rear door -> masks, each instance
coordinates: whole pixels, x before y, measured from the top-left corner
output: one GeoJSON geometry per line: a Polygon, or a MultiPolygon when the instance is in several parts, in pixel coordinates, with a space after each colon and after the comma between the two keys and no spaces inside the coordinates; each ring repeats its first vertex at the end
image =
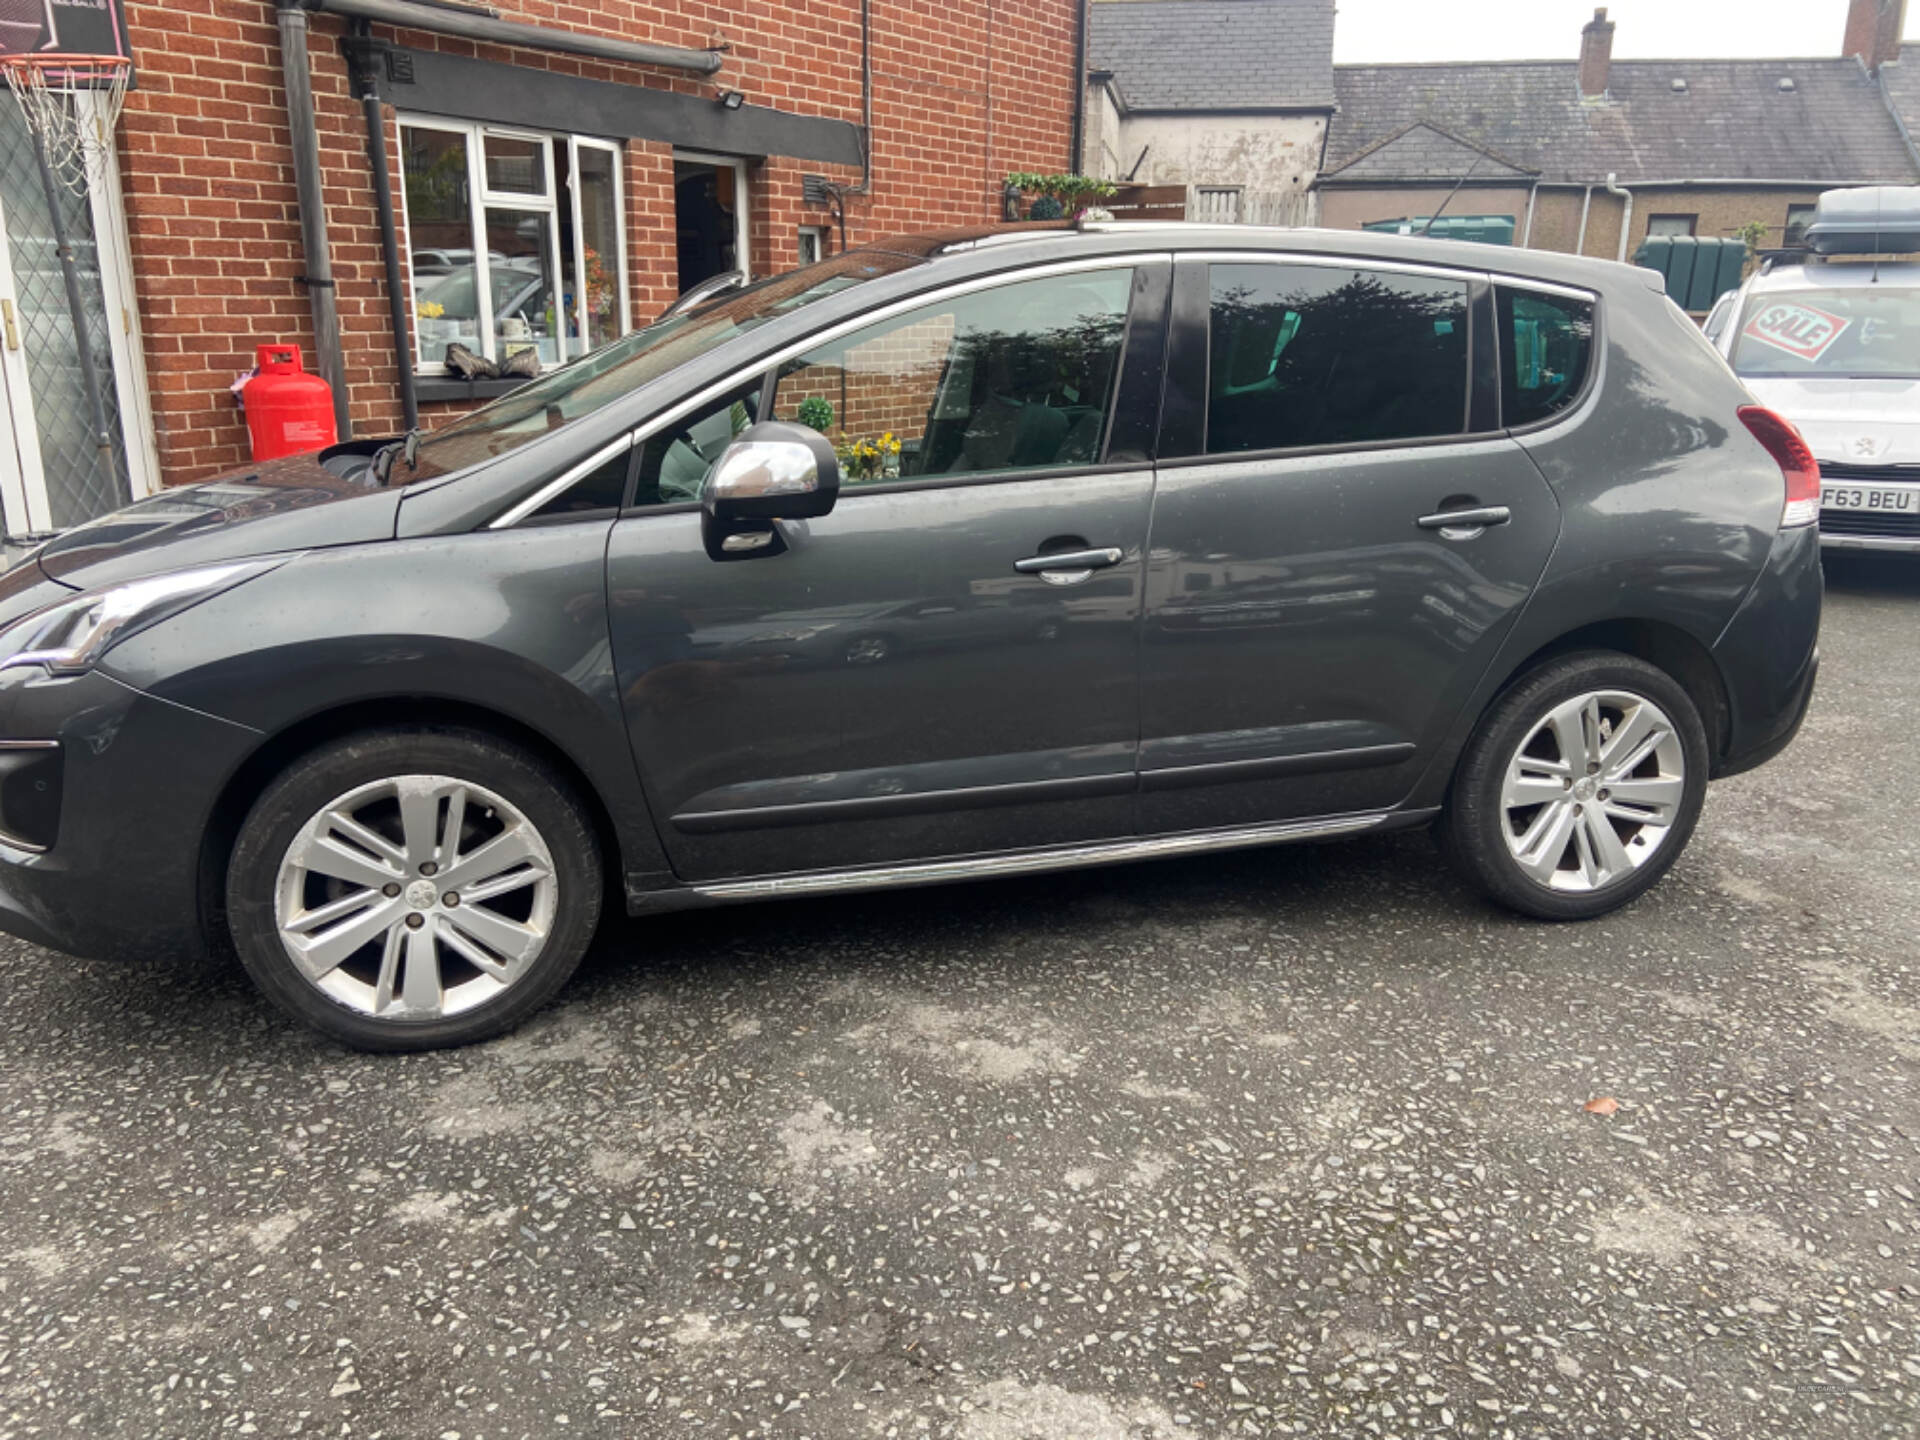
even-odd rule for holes
{"type": "Polygon", "coordinates": [[[642,446],[635,501],[612,531],[607,562],[613,649],[634,753],[675,872],[688,880],[745,877],[909,861],[1128,835],[1134,827],[1139,620],[1170,263],[1162,256],[1044,266],[895,307],[885,317],[838,327],[758,376],[668,418],[642,446]],[[708,559],[691,495],[728,438],[761,415],[821,428],[843,455],[843,488],[835,511],[815,521],[781,523],[785,550],[724,563],[708,559]]]}
{"type": "MultiPolygon", "coordinates": [[[[1142,831],[1151,833],[1389,807],[1408,793],[1543,570],[1560,526],[1557,499],[1519,445],[1499,428],[1497,308],[1486,276],[1346,260],[1228,254],[1180,259],[1153,522],[1142,650],[1142,831]]],[[[1562,360],[1528,351],[1534,368],[1557,366],[1563,400],[1579,393],[1562,360]]]]}

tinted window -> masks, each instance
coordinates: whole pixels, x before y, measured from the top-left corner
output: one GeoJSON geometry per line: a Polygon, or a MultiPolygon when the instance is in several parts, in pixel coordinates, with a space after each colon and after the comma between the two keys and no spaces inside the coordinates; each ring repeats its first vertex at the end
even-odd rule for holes
{"type": "Polygon", "coordinates": [[[1463,281],[1366,270],[1304,265],[1212,265],[1207,440],[1208,453],[1351,444],[1458,434],[1465,430],[1467,397],[1467,286],[1463,281]]]}
{"type": "Polygon", "coordinates": [[[1593,305],[1586,300],[1497,286],[1496,293],[1503,399],[1503,423],[1514,428],[1549,418],[1577,401],[1590,364],[1593,341],[1593,305]]]}
{"type": "Polygon", "coordinates": [[[617,509],[623,501],[630,468],[631,452],[624,451],[598,467],[566,490],[531,513],[526,519],[533,521],[570,517],[617,509]]]}
{"type": "Polygon", "coordinates": [[[633,505],[638,507],[698,500],[706,472],[737,436],[757,419],[762,382],[759,378],[697,413],[667,426],[643,444],[633,505]]]}
{"type": "Polygon", "coordinates": [[[1010,284],[929,305],[846,336],[789,363],[782,371],[775,396],[774,418],[811,425],[827,435],[841,455],[843,486],[900,478],[1086,465],[1098,460],[1117,375],[1133,275],[1129,268],[1072,274],[1010,284]]]}

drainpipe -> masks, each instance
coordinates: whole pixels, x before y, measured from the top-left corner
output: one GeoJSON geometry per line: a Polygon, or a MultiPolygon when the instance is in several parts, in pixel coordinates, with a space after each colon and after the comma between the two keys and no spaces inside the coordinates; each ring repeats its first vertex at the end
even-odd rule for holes
{"type": "Polygon", "coordinates": [[[1525,249],[1531,248],[1531,238],[1540,182],[1537,178],[1530,189],[1524,228],[1520,248],[1525,249]]]}
{"type": "Polygon", "coordinates": [[[317,371],[331,386],[338,437],[344,441],[352,436],[334,280],[331,268],[310,68],[308,0],[281,0],[278,16],[288,115],[304,255],[304,273],[299,280],[308,290],[314,329],[317,371]]]}
{"type": "Polygon", "coordinates": [[[550,28],[500,18],[498,12],[452,0],[281,0],[282,5],[298,3],[312,9],[399,27],[461,37],[468,40],[593,57],[620,63],[658,66],[711,75],[723,67],[723,48],[700,50],[635,41],[581,31],[550,28]]]}
{"type": "Polygon", "coordinates": [[[351,22],[351,37],[344,45],[362,104],[373,192],[382,245],[382,254],[404,429],[411,432],[420,426],[415,379],[415,365],[407,313],[405,281],[401,264],[392,192],[392,175],[375,69],[384,52],[372,39],[369,22],[357,19],[351,22]]]}
{"type": "Polygon", "coordinates": [[[1589,184],[1584,187],[1581,215],[1574,254],[1584,256],[1584,244],[1587,231],[1593,186],[1589,184]]]}
{"type": "Polygon", "coordinates": [[[1616,184],[1616,173],[1610,172],[1607,177],[1606,190],[1610,194],[1622,197],[1625,201],[1620,230],[1616,260],[1623,263],[1626,259],[1633,211],[1633,196],[1631,190],[1616,184]]]}
{"type": "Polygon", "coordinates": [[[1087,88],[1086,53],[1088,10],[1091,0],[1079,0],[1076,9],[1074,48],[1075,95],[1071,129],[1070,150],[1067,172],[1071,174],[1082,174],[1084,140],[1085,106],[1087,88]]]}

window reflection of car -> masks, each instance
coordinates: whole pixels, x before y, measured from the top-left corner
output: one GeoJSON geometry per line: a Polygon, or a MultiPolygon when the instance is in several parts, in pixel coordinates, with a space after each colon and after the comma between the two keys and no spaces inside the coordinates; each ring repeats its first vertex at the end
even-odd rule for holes
{"type": "MultiPolygon", "coordinates": [[[[488,267],[493,316],[496,328],[504,318],[519,316],[527,321],[532,334],[546,334],[551,292],[541,261],[536,257],[492,258],[488,267]]],[[[434,304],[448,317],[472,318],[478,315],[476,277],[478,268],[470,262],[437,274],[421,275],[416,266],[415,293],[416,305],[434,304]]]]}
{"type": "Polygon", "coordinates": [[[411,252],[410,261],[415,276],[443,275],[461,267],[470,267],[474,262],[474,251],[469,248],[429,248],[411,252]]]}

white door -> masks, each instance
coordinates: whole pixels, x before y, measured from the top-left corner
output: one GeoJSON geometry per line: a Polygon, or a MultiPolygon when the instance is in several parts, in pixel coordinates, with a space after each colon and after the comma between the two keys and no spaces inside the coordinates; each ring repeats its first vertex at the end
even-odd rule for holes
{"type": "MultiPolygon", "coordinates": [[[[105,181],[78,195],[55,183],[80,282],[84,345],[76,331],[54,242],[47,199],[21,110],[0,93],[0,490],[7,540],[18,541],[65,529],[124,506],[153,489],[153,460],[118,194],[97,193],[117,187],[117,168],[104,166],[105,181]],[[106,443],[102,446],[85,397],[83,364],[96,375],[104,414],[106,443]]],[[[76,103],[92,106],[92,96],[81,96],[76,103]]]]}

